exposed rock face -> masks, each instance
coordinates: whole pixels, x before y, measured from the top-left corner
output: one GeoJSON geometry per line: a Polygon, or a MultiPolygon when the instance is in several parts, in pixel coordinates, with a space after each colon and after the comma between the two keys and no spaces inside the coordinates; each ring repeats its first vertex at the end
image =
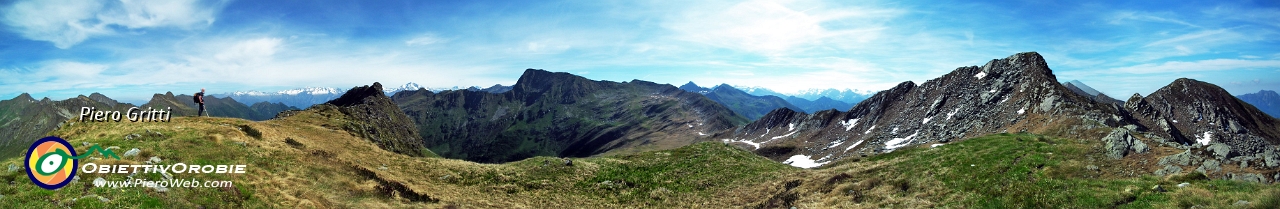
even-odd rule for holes
{"type": "Polygon", "coordinates": [[[1142,99],[1142,104],[1126,104],[1126,108],[1132,106],[1129,111],[1150,119],[1155,119],[1151,123],[1162,130],[1168,130],[1168,134],[1195,144],[1206,145],[1213,143],[1223,143],[1237,153],[1251,155],[1264,152],[1270,146],[1280,144],[1280,122],[1229,94],[1221,88],[1215,85],[1191,79],[1181,78],[1142,99]]]}
{"type": "Polygon", "coordinates": [[[626,82],[595,81],[566,73],[556,73],[528,68],[509,92],[495,93],[480,91],[443,91],[438,94],[423,90],[399,92],[392,97],[415,123],[427,147],[444,157],[489,163],[509,162],[535,156],[583,157],[604,153],[673,148],[690,144],[704,136],[746,123],[746,119],[700,94],[687,92],[672,86],[637,80],[626,82]]]}
{"type": "Polygon", "coordinates": [[[1280,164],[1280,128],[1275,119],[1246,104],[1214,85],[1189,79],[1180,79],[1146,97],[1136,94],[1123,103],[1109,102],[1105,94],[1090,94],[1078,87],[1078,82],[1059,83],[1038,53],[1030,52],[991,61],[982,66],[963,67],[919,85],[908,81],[878,93],[847,111],[825,111],[809,114],[792,111],[774,111],[757,121],[734,130],[717,134],[715,138],[750,149],[767,150],[771,159],[779,160],[794,155],[812,156],[817,163],[833,162],[846,157],[870,155],[921,144],[942,143],[995,133],[1024,131],[1066,138],[1097,139],[1104,143],[1102,151],[1111,158],[1122,159],[1135,153],[1144,153],[1156,145],[1188,150],[1183,153],[1162,157],[1158,165],[1165,168],[1150,171],[1163,175],[1191,170],[1209,173],[1210,177],[1230,179],[1223,170],[1235,171],[1237,165],[1270,175],[1280,164]]]}
{"type": "Polygon", "coordinates": [[[1134,138],[1129,132],[1137,126],[1129,125],[1130,126],[1115,129],[1105,137],[1101,138],[1104,144],[1104,151],[1106,151],[1106,155],[1114,159],[1119,159],[1129,154],[1131,150],[1135,153],[1146,153],[1150,148],[1143,142],[1134,138]]]}
{"type": "Polygon", "coordinates": [[[389,97],[385,96],[381,84],[375,82],[372,86],[366,86],[354,87],[338,98],[321,105],[316,105],[307,109],[318,109],[335,108],[346,116],[347,123],[345,129],[354,134],[370,140],[383,149],[412,156],[422,156],[426,151],[417,129],[410,120],[389,97]]]}
{"type": "MultiPolygon", "coordinates": [[[[1106,129],[1134,124],[1133,119],[1126,116],[1119,105],[1097,103],[1084,96],[1075,93],[1060,84],[1039,54],[1031,52],[991,61],[982,66],[961,67],[943,76],[918,85],[908,81],[876,94],[856,105],[847,112],[825,111],[809,114],[792,111],[775,111],[744,127],[717,135],[717,139],[753,148],[775,146],[790,146],[801,147],[790,153],[819,157],[818,162],[829,162],[851,156],[884,152],[907,146],[950,141],[1003,132],[1064,132],[1060,135],[1099,139],[1108,132],[1096,133],[1090,129],[1106,129]]],[[[1126,150],[1134,149],[1131,142],[1126,150]]]]}

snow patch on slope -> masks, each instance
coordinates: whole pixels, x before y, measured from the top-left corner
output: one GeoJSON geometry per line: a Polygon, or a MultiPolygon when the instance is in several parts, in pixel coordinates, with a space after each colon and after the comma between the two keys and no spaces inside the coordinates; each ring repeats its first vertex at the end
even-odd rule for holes
{"type": "Polygon", "coordinates": [[[891,150],[903,147],[909,145],[912,140],[918,133],[918,131],[904,138],[894,138],[886,143],[885,149],[887,149],[891,150]]]}
{"type": "Polygon", "coordinates": [[[819,163],[811,159],[810,160],[810,156],[804,155],[794,155],[782,163],[796,167],[805,168],[812,168],[820,166],[827,163],[819,163]]]}
{"type": "Polygon", "coordinates": [[[857,142],[850,146],[846,148],[846,152],[850,150],[864,142],[865,141],[861,140],[857,142]]]}
{"type": "MultiPolygon", "coordinates": [[[[770,141],[782,138],[788,137],[798,132],[798,130],[794,131],[793,131],[784,135],[773,137],[770,140],[770,141]]],[[[766,142],[768,142],[767,140],[766,142]]]]}
{"type": "Polygon", "coordinates": [[[845,126],[846,131],[848,131],[857,124],[860,119],[861,118],[857,118],[853,119],[849,119],[848,121],[841,121],[840,123],[844,128],[845,126]]]}
{"type": "Polygon", "coordinates": [[[1197,137],[1196,141],[1201,144],[1204,145],[1209,145],[1209,144],[1212,140],[1212,136],[1211,132],[1204,132],[1203,137],[1197,137]]]}
{"type": "Polygon", "coordinates": [[[987,74],[984,72],[980,72],[974,76],[978,78],[979,79],[983,79],[987,74]]]}
{"type": "Polygon", "coordinates": [[[761,144],[764,144],[762,143],[756,143],[749,140],[724,139],[722,141],[727,144],[730,143],[736,143],[734,142],[740,143],[744,143],[750,145],[751,145],[755,148],[753,149],[759,149],[761,144]]]}

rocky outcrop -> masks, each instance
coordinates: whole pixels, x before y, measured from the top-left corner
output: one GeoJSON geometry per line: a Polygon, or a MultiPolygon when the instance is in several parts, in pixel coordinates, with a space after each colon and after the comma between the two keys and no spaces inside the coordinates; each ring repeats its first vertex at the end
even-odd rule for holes
{"type": "Polygon", "coordinates": [[[1215,147],[1216,158],[1223,159],[1238,156],[1252,156],[1263,153],[1276,145],[1280,145],[1280,122],[1229,94],[1221,88],[1215,85],[1191,79],[1181,78],[1158,90],[1140,101],[1131,101],[1125,105],[1129,111],[1147,119],[1166,134],[1176,138],[1180,138],[1196,146],[1211,146],[1218,142],[1228,147],[1215,147]],[[1230,150],[1230,152],[1222,152],[1216,150],[1230,150]]]}
{"type": "Polygon", "coordinates": [[[1133,137],[1129,132],[1137,128],[1133,125],[1114,129],[1111,133],[1101,139],[1104,144],[1104,149],[1107,156],[1115,159],[1119,159],[1127,155],[1132,151],[1134,153],[1146,153],[1150,148],[1143,142],[1133,137]]]}
{"type": "Polygon", "coordinates": [[[353,134],[367,139],[378,145],[381,149],[412,156],[422,156],[427,152],[419,133],[413,123],[390,98],[384,95],[381,83],[376,82],[369,86],[354,87],[338,98],[320,105],[316,105],[307,109],[320,109],[333,108],[345,115],[345,129],[353,134]]]}
{"type": "MultiPolygon", "coordinates": [[[[982,66],[961,67],[941,77],[929,80],[919,85],[913,82],[904,82],[888,90],[882,91],[856,105],[847,111],[823,111],[811,114],[782,111],[774,111],[749,125],[715,136],[723,141],[753,149],[774,146],[789,146],[800,147],[789,154],[814,156],[818,162],[831,162],[847,157],[887,152],[902,147],[959,140],[983,135],[1006,132],[1035,132],[1060,131],[1067,136],[1100,139],[1108,132],[1097,133],[1094,129],[1109,131],[1113,128],[1136,123],[1124,113],[1121,106],[1095,102],[1062,86],[1039,54],[1029,52],[987,62],[982,66]]],[[[1137,140],[1126,140],[1126,150],[1133,150],[1137,140]]],[[[1135,125],[1134,129],[1145,130],[1145,126],[1135,125]]]]}
{"type": "Polygon", "coordinates": [[[760,120],[734,130],[717,134],[716,139],[750,149],[769,150],[771,155],[810,155],[818,163],[833,162],[847,157],[873,155],[922,144],[944,143],[990,134],[1008,132],[1029,132],[1067,138],[1101,140],[1103,153],[1110,158],[1123,160],[1136,153],[1145,153],[1158,146],[1187,150],[1179,154],[1161,157],[1157,172],[1162,175],[1191,170],[1209,173],[1211,178],[1227,178],[1223,170],[1236,171],[1237,167],[1264,174],[1274,173],[1280,164],[1275,153],[1280,151],[1280,128],[1275,120],[1214,85],[1190,79],[1179,79],[1146,97],[1136,93],[1123,102],[1110,101],[1106,95],[1081,88],[1079,82],[1059,83],[1038,53],[1030,52],[990,61],[982,66],[961,67],[947,74],[920,84],[905,82],[891,89],[883,91],[845,111],[826,111],[810,114],[787,111],[773,111],[760,120]]]}

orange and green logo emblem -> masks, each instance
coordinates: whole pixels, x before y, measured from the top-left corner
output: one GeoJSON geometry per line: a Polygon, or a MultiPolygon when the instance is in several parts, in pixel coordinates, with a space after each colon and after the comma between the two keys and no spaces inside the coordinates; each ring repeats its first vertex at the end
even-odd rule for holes
{"type": "Polygon", "coordinates": [[[70,157],[76,155],[74,148],[66,141],[58,137],[50,136],[38,140],[32,144],[28,151],[26,158],[26,167],[27,173],[33,183],[50,190],[61,188],[70,182],[75,176],[74,168],[78,165],[78,160],[70,157]]]}
{"type": "Polygon", "coordinates": [[[26,172],[33,183],[43,188],[51,190],[57,189],[66,186],[75,176],[75,170],[79,165],[79,159],[87,156],[95,151],[100,151],[104,156],[120,158],[109,150],[105,150],[96,145],[90,147],[88,153],[78,156],[75,150],[68,142],[61,138],[54,136],[48,136],[40,139],[33,143],[29,149],[25,160],[26,164],[26,172]]]}

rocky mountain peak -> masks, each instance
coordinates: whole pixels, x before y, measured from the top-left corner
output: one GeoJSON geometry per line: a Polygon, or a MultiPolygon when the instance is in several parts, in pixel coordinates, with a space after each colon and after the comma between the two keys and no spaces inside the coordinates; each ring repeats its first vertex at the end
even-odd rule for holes
{"type": "Polygon", "coordinates": [[[423,141],[412,121],[390,98],[385,95],[381,84],[376,82],[371,85],[354,87],[338,98],[325,103],[332,106],[318,105],[308,109],[321,108],[336,108],[347,117],[349,122],[344,128],[351,133],[368,139],[377,144],[385,150],[413,156],[420,156],[425,148],[423,141]]]}
{"type": "Polygon", "coordinates": [[[1252,93],[1236,96],[1241,100],[1250,104],[1273,117],[1280,117],[1280,95],[1275,91],[1265,90],[1261,90],[1255,93],[1252,93]]]}
{"type": "Polygon", "coordinates": [[[710,89],[703,87],[699,86],[693,82],[691,81],[681,86],[680,85],[679,89],[689,92],[702,94],[706,94],[710,93],[710,89]]]}
{"type": "Polygon", "coordinates": [[[510,91],[515,96],[526,102],[531,103],[545,97],[554,98],[550,101],[556,101],[562,104],[567,104],[576,103],[579,99],[587,96],[590,92],[594,92],[606,86],[616,85],[618,83],[608,82],[599,82],[575,75],[564,72],[551,72],[540,69],[527,69],[510,91]]]}
{"type": "Polygon", "coordinates": [[[365,103],[370,100],[377,100],[379,96],[386,98],[381,83],[376,82],[369,86],[354,87],[338,98],[326,103],[342,107],[365,103]]]}
{"type": "Polygon", "coordinates": [[[1241,153],[1255,153],[1265,149],[1267,144],[1280,144],[1280,129],[1276,120],[1257,109],[1232,96],[1219,86],[1193,79],[1180,78],[1151,94],[1144,99],[1158,113],[1157,117],[1168,118],[1169,128],[1179,130],[1182,137],[1204,146],[1219,143],[1227,144],[1231,149],[1241,153]]]}
{"type": "Polygon", "coordinates": [[[30,94],[26,93],[22,93],[13,99],[13,100],[18,101],[29,101],[33,102],[36,101],[30,94]]]}
{"type": "Polygon", "coordinates": [[[746,119],[701,94],[685,92],[671,85],[638,80],[624,82],[598,81],[566,73],[556,73],[535,69],[527,69],[509,92],[498,94],[470,91],[446,91],[435,94],[424,92],[395,94],[394,98],[404,113],[413,119],[418,126],[424,144],[443,157],[465,159],[479,162],[498,163],[519,160],[535,156],[583,157],[605,153],[660,148],[672,148],[690,144],[699,139],[746,123],[746,119]]]}
{"type": "Polygon", "coordinates": [[[526,93],[539,93],[544,91],[551,90],[553,86],[566,85],[581,85],[586,79],[578,76],[563,72],[551,72],[540,69],[534,69],[530,68],[525,71],[513,87],[514,91],[526,93]]]}
{"type": "Polygon", "coordinates": [[[688,87],[693,88],[699,88],[701,87],[691,81],[690,81],[685,84],[681,85],[680,88],[684,88],[688,87]]]}
{"type": "Polygon", "coordinates": [[[105,104],[111,107],[114,107],[119,104],[119,102],[104,95],[96,92],[94,92],[88,96],[89,99],[105,104]]]}
{"type": "MultiPolygon", "coordinates": [[[[1058,81],[1041,56],[1033,51],[990,61],[981,66],[960,67],[945,75],[919,84],[909,81],[903,82],[890,89],[879,92],[854,106],[848,112],[826,111],[808,114],[774,110],[757,121],[731,133],[721,140],[731,143],[741,142],[754,148],[762,149],[772,146],[794,146],[803,147],[781,154],[813,156],[818,163],[834,161],[846,157],[888,152],[902,147],[938,143],[1003,132],[1042,132],[1048,130],[1085,130],[1100,124],[1115,127],[1131,124],[1131,120],[1121,113],[1118,105],[1106,105],[1094,102],[1088,97],[1074,93],[1058,81]]],[[[1090,137],[1087,131],[1067,131],[1074,137],[1090,137]]],[[[787,156],[767,156],[773,158],[787,159],[787,156]]]]}
{"type": "Polygon", "coordinates": [[[992,80],[1011,80],[1009,79],[1024,80],[1033,82],[1048,81],[1057,82],[1056,76],[1054,75],[1041,55],[1035,52],[1024,52],[1009,56],[1003,59],[993,59],[982,66],[980,71],[970,75],[981,80],[988,77],[992,80]]]}

